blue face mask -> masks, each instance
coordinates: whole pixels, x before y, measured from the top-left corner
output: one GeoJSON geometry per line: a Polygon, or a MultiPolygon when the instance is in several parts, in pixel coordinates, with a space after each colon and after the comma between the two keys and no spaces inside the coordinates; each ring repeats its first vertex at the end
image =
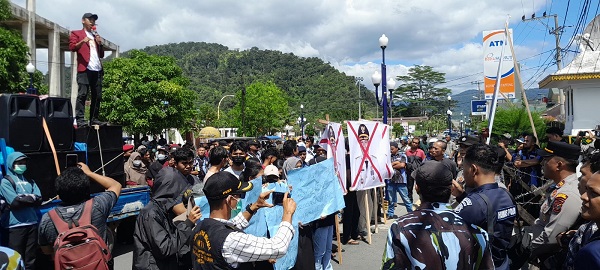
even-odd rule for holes
{"type": "Polygon", "coordinates": [[[27,165],[15,165],[14,168],[14,172],[18,174],[23,174],[27,169],[27,165]]]}

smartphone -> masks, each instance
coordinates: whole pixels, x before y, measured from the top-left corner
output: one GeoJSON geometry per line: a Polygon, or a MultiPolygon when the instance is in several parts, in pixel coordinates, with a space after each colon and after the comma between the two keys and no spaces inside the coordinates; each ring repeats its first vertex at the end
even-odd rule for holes
{"type": "Polygon", "coordinates": [[[78,165],[78,155],[76,154],[67,154],[66,157],[66,168],[73,167],[79,166],[78,165]]]}
{"type": "Polygon", "coordinates": [[[586,135],[586,132],[584,131],[579,131],[578,136],[582,137],[586,135]]]}
{"type": "Polygon", "coordinates": [[[189,208],[192,208],[196,206],[195,200],[193,196],[190,196],[188,204],[188,206],[192,206],[189,208]]]}
{"type": "MultiPolygon", "coordinates": [[[[274,192],[272,193],[273,199],[273,205],[282,205],[285,194],[284,192],[274,192]]],[[[288,192],[288,196],[290,196],[289,194],[288,192]]]]}

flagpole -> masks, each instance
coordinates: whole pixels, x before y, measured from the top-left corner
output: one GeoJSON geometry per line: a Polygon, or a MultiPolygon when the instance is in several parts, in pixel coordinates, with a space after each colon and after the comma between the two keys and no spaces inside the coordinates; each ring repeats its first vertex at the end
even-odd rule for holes
{"type": "Polygon", "coordinates": [[[504,54],[504,50],[508,35],[508,17],[505,23],[505,42],[503,43],[498,66],[495,87],[492,102],[489,115],[489,121],[488,128],[489,134],[486,141],[486,144],[490,145],[491,136],[493,128],[498,99],[498,96],[500,92],[500,85],[501,77],[502,65],[504,54]]]}

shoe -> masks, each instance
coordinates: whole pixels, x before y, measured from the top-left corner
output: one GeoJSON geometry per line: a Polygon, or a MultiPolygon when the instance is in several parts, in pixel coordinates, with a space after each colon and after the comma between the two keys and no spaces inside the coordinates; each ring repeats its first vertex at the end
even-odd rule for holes
{"type": "Polygon", "coordinates": [[[108,122],[104,122],[97,120],[92,120],[91,122],[90,120],[90,125],[95,125],[104,126],[108,125],[108,122]]]}

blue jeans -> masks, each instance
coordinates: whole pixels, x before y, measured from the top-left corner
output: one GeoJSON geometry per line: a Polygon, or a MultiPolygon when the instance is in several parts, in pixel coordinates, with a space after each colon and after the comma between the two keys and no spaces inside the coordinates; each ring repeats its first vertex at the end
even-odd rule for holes
{"type": "Polygon", "coordinates": [[[405,205],[408,212],[413,212],[412,205],[412,199],[408,195],[408,191],[406,183],[388,183],[387,188],[387,194],[389,199],[388,210],[387,216],[393,216],[395,208],[397,201],[397,193],[400,193],[402,199],[405,205]]]}
{"type": "Polygon", "coordinates": [[[332,226],[328,226],[324,227],[320,227],[315,229],[313,233],[313,240],[315,263],[315,270],[332,270],[331,260],[332,250],[332,243],[334,227],[332,226]]]}

